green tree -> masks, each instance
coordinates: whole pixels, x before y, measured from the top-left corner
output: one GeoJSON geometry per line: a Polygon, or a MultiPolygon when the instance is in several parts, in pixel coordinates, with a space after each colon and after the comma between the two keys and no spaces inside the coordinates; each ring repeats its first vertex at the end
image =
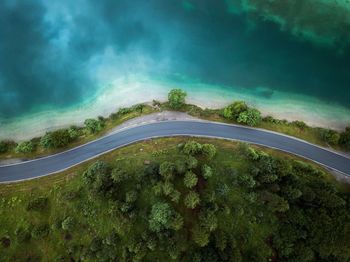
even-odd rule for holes
{"type": "Polygon", "coordinates": [[[197,176],[191,171],[187,171],[189,172],[186,172],[184,179],[184,184],[186,187],[191,189],[192,188],[197,185],[198,180],[197,176]]]}
{"type": "Polygon", "coordinates": [[[168,99],[170,107],[174,109],[178,109],[182,107],[185,103],[185,99],[187,95],[183,90],[179,89],[173,89],[169,92],[168,97],[168,99]]]}
{"type": "Polygon", "coordinates": [[[72,230],[73,229],[75,225],[75,221],[74,218],[73,218],[69,216],[63,220],[61,226],[63,230],[68,231],[72,230]]]}
{"type": "Polygon", "coordinates": [[[206,164],[205,163],[202,167],[202,175],[206,180],[210,178],[211,176],[212,178],[213,172],[213,171],[211,167],[206,164]]]}
{"type": "Polygon", "coordinates": [[[137,191],[133,190],[132,190],[130,191],[129,191],[126,193],[125,200],[127,203],[134,203],[137,199],[137,191]]]}
{"type": "Polygon", "coordinates": [[[177,173],[181,175],[185,173],[187,170],[186,162],[182,160],[177,160],[175,163],[175,168],[177,173]]]}
{"type": "Polygon", "coordinates": [[[181,229],[183,227],[184,221],[183,217],[178,213],[175,213],[173,219],[171,223],[171,228],[177,231],[181,229]]]}
{"type": "Polygon", "coordinates": [[[160,202],[153,205],[149,219],[149,226],[151,231],[160,232],[161,230],[169,228],[171,225],[172,218],[173,212],[169,204],[160,202]]]}
{"type": "Polygon", "coordinates": [[[341,135],[337,132],[333,130],[327,129],[321,129],[320,131],[321,139],[325,142],[331,145],[338,145],[341,137],[341,135]]]}
{"type": "Polygon", "coordinates": [[[165,196],[169,196],[174,190],[174,185],[168,180],[164,182],[162,186],[162,192],[163,192],[165,196]]]}
{"type": "Polygon", "coordinates": [[[52,132],[48,132],[41,138],[40,143],[41,146],[47,149],[54,149],[64,147],[70,143],[71,142],[71,138],[69,134],[68,130],[59,130],[52,132]]]}
{"type": "Polygon", "coordinates": [[[185,154],[193,156],[202,153],[202,145],[199,143],[195,141],[188,141],[184,146],[183,151],[185,154]]]}
{"type": "Polygon", "coordinates": [[[35,147],[34,148],[34,144],[30,141],[25,141],[20,143],[19,143],[15,149],[15,152],[18,153],[29,153],[33,152],[35,147]]]}
{"type": "Polygon", "coordinates": [[[217,151],[215,146],[211,144],[203,144],[202,147],[202,152],[209,160],[213,158],[216,154],[217,151]]]}
{"type": "Polygon", "coordinates": [[[193,192],[195,191],[190,191],[186,196],[184,200],[185,205],[187,208],[194,209],[200,202],[200,198],[198,194],[199,193],[193,192]]]}
{"type": "Polygon", "coordinates": [[[344,132],[341,133],[340,138],[340,142],[339,140],[340,146],[341,144],[344,148],[349,149],[350,149],[350,127],[347,127],[344,132]]]}
{"type": "Polygon", "coordinates": [[[203,228],[198,225],[195,225],[192,229],[192,238],[195,243],[201,247],[207,246],[209,242],[209,238],[210,234],[203,228]]]}
{"type": "Polygon", "coordinates": [[[248,107],[244,101],[237,101],[224,108],[223,116],[228,119],[235,120],[237,119],[242,112],[244,112],[248,110],[248,107]]]}
{"type": "Polygon", "coordinates": [[[81,134],[80,130],[79,128],[75,126],[71,126],[68,130],[69,138],[70,136],[71,141],[75,141],[81,134]]]}
{"type": "Polygon", "coordinates": [[[198,164],[198,160],[194,157],[192,156],[188,156],[185,161],[186,161],[186,165],[188,169],[194,169],[196,168],[198,164]]]}
{"type": "MultiPolygon", "coordinates": [[[[120,168],[114,168],[111,173],[111,179],[112,179],[114,183],[120,183],[128,179],[129,177],[128,173],[124,170],[120,168]]],[[[104,167],[101,166],[101,171],[103,167],[103,173],[104,172],[105,174],[107,171],[107,166],[104,167]]]]}
{"type": "Polygon", "coordinates": [[[240,123],[246,124],[250,126],[254,126],[258,125],[261,121],[261,112],[256,109],[248,109],[248,110],[241,113],[240,114],[237,120],[240,123]]]}
{"type": "Polygon", "coordinates": [[[205,211],[201,211],[199,215],[199,219],[200,225],[204,228],[209,232],[211,232],[215,230],[218,226],[218,221],[214,213],[214,212],[207,210],[203,210],[205,211]]]}
{"type": "Polygon", "coordinates": [[[38,224],[40,225],[35,225],[32,230],[31,235],[33,239],[40,240],[44,238],[49,235],[50,229],[48,224],[38,224]]]}
{"type": "Polygon", "coordinates": [[[174,178],[173,177],[175,169],[175,165],[167,160],[160,165],[159,170],[160,175],[166,180],[170,180],[174,178]]]}
{"type": "Polygon", "coordinates": [[[252,176],[248,174],[244,173],[240,173],[237,177],[237,180],[239,184],[240,185],[247,188],[254,188],[254,187],[256,184],[256,182],[252,176]]]}
{"type": "Polygon", "coordinates": [[[181,194],[178,190],[174,190],[170,193],[169,197],[170,195],[171,201],[172,201],[176,203],[178,203],[180,199],[181,194]]]}
{"type": "Polygon", "coordinates": [[[13,145],[16,144],[12,141],[0,141],[0,154],[2,153],[6,153],[10,148],[12,144],[13,145]]]}
{"type": "Polygon", "coordinates": [[[104,122],[99,120],[93,119],[86,119],[84,123],[86,128],[91,134],[100,132],[104,127],[104,122]]]}

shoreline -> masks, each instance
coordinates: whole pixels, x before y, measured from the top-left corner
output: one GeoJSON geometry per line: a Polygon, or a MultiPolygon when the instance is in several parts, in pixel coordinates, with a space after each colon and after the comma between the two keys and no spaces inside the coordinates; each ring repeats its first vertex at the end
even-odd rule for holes
{"type": "Polygon", "coordinates": [[[248,90],[239,88],[231,89],[221,86],[207,85],[195,82],[189,83],[183,83],[164,81],[140,81],[129,83],[121,82],[120,79],[113,84],[114,88],[107,89],[94,100],[67,109],[57,110],[50,110],[43,112],[20,117],[1,123],[0,140],[5,139],[10,139],[18,141],[29,139],[45,134],[45,132],[68,127],[72,125],[82,126],[85,119],[101,116],[106,117],[120,108],[127,107],[140,103],[149,103],[154,99],[161,101],[166,101],[168,91],[175,87],[180,87],[187,92],[187,103],[193,104],[203,108],[208,108],[213,109],[222,108],[234,101],[241,100],[245,101],[250,105],[260,110],[264,116],[270,115],[276,118],[291,121],[300,120],[312,127],[320,127],[338,130],[342,130],[350,124],[350,110],[342,106],[334,104],[328,104],[315,98],[302,96],[297,94],[290,94],[274,91],[268,96],[261,95],[261,90],[257,89],[253,90],[248,90]]]}

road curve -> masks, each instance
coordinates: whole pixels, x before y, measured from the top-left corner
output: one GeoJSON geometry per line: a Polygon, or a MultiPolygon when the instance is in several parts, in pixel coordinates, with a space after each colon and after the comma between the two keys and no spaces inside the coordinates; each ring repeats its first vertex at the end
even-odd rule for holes
{"type": "Polygon", "coordinates": [[[62,171],[107,152],[134,142],[157,137],[180,136],[201,136],[237,140],[265,146],[294,154],[303,157],[340,172],[346,175],[350,176],[350,158],[298,139],[280,134],[263,130],[212,122],[194,121],[165,121],[129,128],[106,136],[89,143],[58,154],[34,160],[6,166],[0,166],[0,183],[6,183],[35,178],[55,173],[62,171]]]}

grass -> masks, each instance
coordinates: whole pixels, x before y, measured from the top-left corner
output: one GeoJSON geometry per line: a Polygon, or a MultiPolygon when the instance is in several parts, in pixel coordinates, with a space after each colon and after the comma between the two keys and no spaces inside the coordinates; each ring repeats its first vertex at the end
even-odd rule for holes
{"type": "MultiPolygon", "coordinates": [[[[63,172],[56,174],[35,179],[23,181],[18,183],[0,184],[0,196],[15,194],[18,192],[32,192],[39,191],[66,184],[76,178],[77,174],[79,174],[95,161],[100,160],[108,162],[123,162],[126,168],[136,165],[143,165],[146,160],[152,161],[156,158],[162,160],[167,159],[169,153],[175,153],[176,149],[170,152],[169,148],[175,149],[176,145],[193,139],[188,137],[172,137],[170,138],[162,138],[147,140],[126,146],[119,149],[115,150],[71,168],[63,172]]],[[[229,162],[238,163],[234,161],[235,157],[232,153],[237,149],[239,143],[227,140],[200,138],[196,138],[194,139],[200,143],[209,142],[220,148],[219,155],[215,158],[222,163],[229,162]]],[[[274,156],[291,160],[294,159],[306,162],[313,166],[321,169],[327,173],[327,170],[310,161],[297,156],[273,149],[253,145],[252,147],[262,149],[270,154],[274,156]]],[[[334,177],[329,174],[328,179],[332,181],[335,181],[334,177]]]]}

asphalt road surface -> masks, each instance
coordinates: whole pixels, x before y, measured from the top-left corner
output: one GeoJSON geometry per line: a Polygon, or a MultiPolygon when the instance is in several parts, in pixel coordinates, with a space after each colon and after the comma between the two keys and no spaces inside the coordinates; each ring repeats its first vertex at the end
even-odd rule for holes
{"type": "Polygon", "coordinates": [[[237,140],[269,147],[288,152],[308,159],[318,163],[324,166],[350,176],[350,158],[300,140],[298,139],[259,129],[255,129],[238,126],[210,122],[188,121],[164,121],[130,128],[104,137],[89,143],[64,152],[50,156],[34,160],[6,166],[0,166],[0,182],[13,182],[27,179],[31,179],[59,172],[112,150],[134,142],[157,137],[182,136],[199,136],[220,138],[237,140]]]}

